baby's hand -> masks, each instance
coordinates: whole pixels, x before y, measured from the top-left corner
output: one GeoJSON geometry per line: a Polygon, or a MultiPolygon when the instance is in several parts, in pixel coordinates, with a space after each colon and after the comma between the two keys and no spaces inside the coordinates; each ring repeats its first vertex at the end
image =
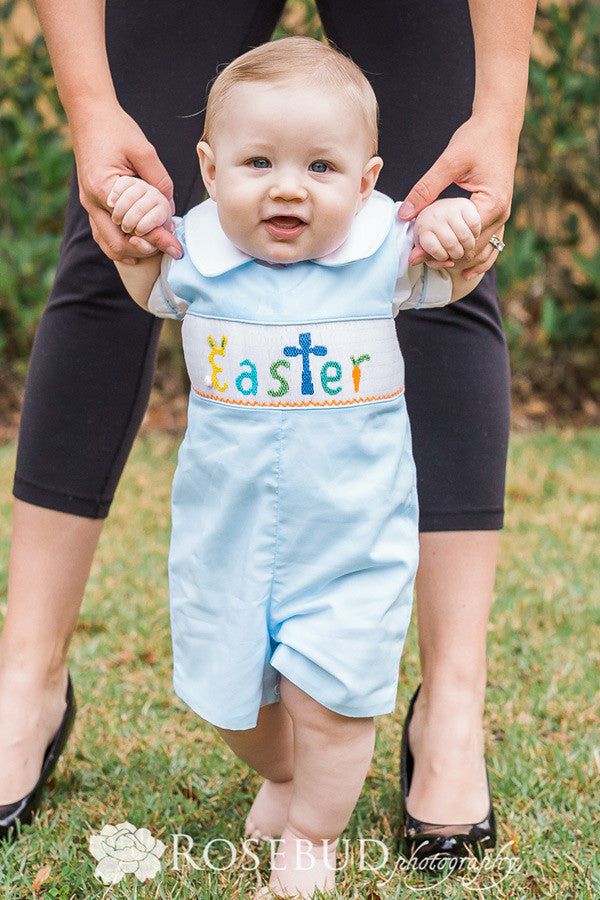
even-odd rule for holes
{"type": "Polygon", "coordinates": [[[457,260],[472,258],[476,242],[481,230],[481,218],[474,204],[466,198],[448,198],[435,201],[419,213],[415,221],[415,245],[419,245],[428,255],[427,264],[434,268],[443,268],[452,267],[457,260]]]}
{"type": "Polygon", "coordinates": [[[119,226],[124,233],[134,235],[131,241],[143,251],[156,250],[150,243],[141,238],[157,227],[164,226],[169,229],[172,212],[171,204],[159,190],[139,178],[128,176],[118,176],[107,199],[107,206],[112,209],[112,221],[119,226]]]}

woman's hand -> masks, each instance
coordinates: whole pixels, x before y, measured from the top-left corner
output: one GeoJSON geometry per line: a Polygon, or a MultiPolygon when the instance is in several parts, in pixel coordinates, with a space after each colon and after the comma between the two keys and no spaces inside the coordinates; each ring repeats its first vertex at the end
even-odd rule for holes
{"type": "Polygon", "coordinates": [[[170,203],[170,209],[174,212],[172,181],[154,149],[134,120],[116,104],[101,108],[92,108],[88,117],[71,124],[79,183],[80,201],[89,214],[93,237],[107,256],[114,260],[131,263],[160,251],[168,253],[176,259],[182,255],[181,245],[170,231],[164,227],[157,227],[144,236],[144,241],[125,234],[114,220],[106,202],[117,177],[124,175],[137,175],[158,189],[170,203]]]}
{"type": "MultiPolygon", "coordinates": [[[[434,164],[411,190],[399,210],[399,216],[404,219],[411,219],[438,197],[439,193],[454,182],[469,192],[482,220],[481,232],[474,249],[469,252],[472,262],[471,266],[463,271],[464,277],[481,274],[490,268],[499,254],[489,241],[493,234],[501,238],[510,212],[518,144],[518,130],[507,128],[505,121],[474,115],[455,132],[445,150],[434,164]]],[[[421,247],[414,247],[408,262],[414,265],[431,260],[421,247]]]]}

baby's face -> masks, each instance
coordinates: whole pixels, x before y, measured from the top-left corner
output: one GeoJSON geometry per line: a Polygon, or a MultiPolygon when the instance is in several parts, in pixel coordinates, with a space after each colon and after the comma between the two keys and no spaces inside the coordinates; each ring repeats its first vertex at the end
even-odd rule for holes
{"type": "Polygon", "coordinates": [[[236,84],[217,115],[209,145],[201,141],[198,148],[203,177],[210,196],[217,202],[219,218],[224,231],[236,246],[251,256],[275,263],[290,263],[322,257],[339,247],[348,235],[355,215],[370,196],[382,163],[378,157],[372,157],[369,136],[361,115],[340,92],[328,95],[316,88],[292,83],[269,85],[259,81],[236,84]]]}

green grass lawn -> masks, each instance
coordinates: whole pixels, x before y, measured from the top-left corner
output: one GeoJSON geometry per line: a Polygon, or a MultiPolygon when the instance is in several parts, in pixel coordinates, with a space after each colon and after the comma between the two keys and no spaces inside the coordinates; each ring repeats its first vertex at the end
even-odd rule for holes
{"type": "MultiPolygon", "coordinates": [[[[487,753],[503,854],[492,871],[479,870],[439,880],[394,868],[400,813],[397,788],[400,729],[407,703],[419,679],[415,624],[411,628],[402,664],[397,715],[380,720],[376,753],[368,780],[348,830],[351,864],[341,876],[335,897],[380,900],[409,897],[590,898],[600,897],[599,831],[600,827],[600,551],[600,430],[514,434],[511,446],[505,529],[488,643],[487,753]],[[382,840],[389,852],[389,862],[376,872],[360,865],[360,838],[382,840]]],[[[71,667],[79,708],[75,729],[42,813],[17,843],[0,847],[0,898],[224,898],[252,898],[258,877],[250,857],[241,857],[242,824],[258,782],[172,693],[166,572],[170,485],[178,441],[160,434],[137,442],[104,533],[71,651],[71,667]],[[159,875],[142,884],[130,873],[112,888],[96,880],[88,841],[107,824],[126,821],[147,829],[166,845],[159,875]],[[179,840],[180,855],[175,855],[174,833],[189,835],[179,840]]],[[[5,596],[10,518],[9,498],[15,448],[0,447],[0,558],[1,596],[5,596]]],[[[364,863],[382,862],[373,843],[364,863]]],[[[261,852],[259,874],[266,874],[267,852],[261,852]]]]}

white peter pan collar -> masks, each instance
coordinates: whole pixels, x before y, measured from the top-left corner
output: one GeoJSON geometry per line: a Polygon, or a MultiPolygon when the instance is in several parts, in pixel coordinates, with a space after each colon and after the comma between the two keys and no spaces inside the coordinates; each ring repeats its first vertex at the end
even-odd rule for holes
{"type": "MultiPolygon", "coordinates": [[[[208,199],[188,212],[184,219],[187,249],[194,265],[203,276],[210,277],[217,276],[244,264],[253,258],[236,247],[224,233],[219,221],[216,202],[208,199]]],[[[319,265],[335,267],[370,257],[379,249],[388,234],[394,220],[396,204],[386,195],[375,191],[354,219],[350,233],[344,243],[333,252],[315,261],[319,265]]]]}

